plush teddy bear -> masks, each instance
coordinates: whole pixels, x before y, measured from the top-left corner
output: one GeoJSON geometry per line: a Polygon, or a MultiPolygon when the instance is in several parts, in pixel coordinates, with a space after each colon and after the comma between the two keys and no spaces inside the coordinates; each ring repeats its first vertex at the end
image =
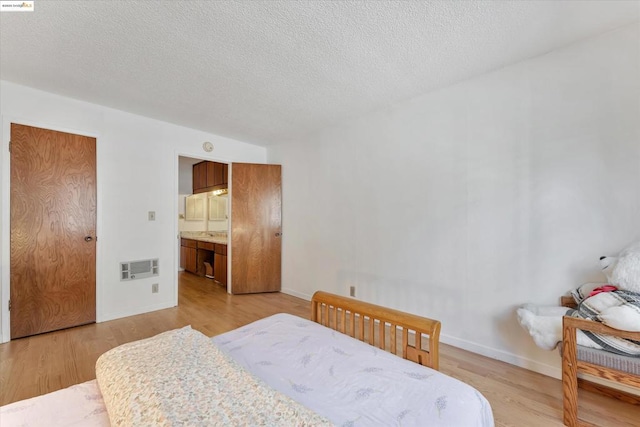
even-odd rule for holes
{"type": "MultiPolygon", "coordinates": [[[[562,316],[567,315],[601,322],[615,329],[636,332],[640,331],[640,241],[623,250],[617,257],[600,257],[602,270],[608,278],[608,283],[586,283],[570,293],[578,305],[578,310],[555,306],[550,307],[527,304],[520,307],[517,312],[519,322],[530,334],[538,346],[544,349],[553,350],[562,339],[562,316]]],[[[577,338],[578,345],[611,351],[615,353],[632,356],[640,356],[640,342],[588,332],[578,331],[577,338]]]]}

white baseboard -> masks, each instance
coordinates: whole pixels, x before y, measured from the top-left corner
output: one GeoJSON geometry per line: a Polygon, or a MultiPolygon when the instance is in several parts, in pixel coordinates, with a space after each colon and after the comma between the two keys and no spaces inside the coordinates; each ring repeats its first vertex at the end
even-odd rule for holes
{"type": "MultiPolygon", "coordinates": [[[[507,352],[484,346],[464,340],[445,335],[441,335],[441,342],[462,349],[510,364],[560,380],[562,379],[562,372],[561,367],[546,364],[507,352]]],[[[587,380],[632,394],[640,396],[640,392],[635,388],[601,378],[588,375],[579,374],[579,377],[587,380]]]]}
{"type": "Polygon", "coordinates": [[[494,359],[498,360],[557,379],[561,379],[561,368],[557,366],[552,366],[508,352],[481,345],[476,343],[442,334],[439,340],[443,343],[494,359]]]}
{"type": "Polygon", "coordinates": [[[137,315],[159,310],[164,309],[175,307],[175,305],[170,302],[163,303],[157,304],[141,307],[135,309],[116,312],[106,314],[96,321],[98,323],[117,319],[125,317],[137,315]]]}
{"type": "Polygon", "coordinates": [[[300,298],[311,302],[312,296],[313,295],[309,295],[302,293],[296,291],[288,288],[283,288],[285,289],[281,289],[281,292],[286,294],[300,298]]]}

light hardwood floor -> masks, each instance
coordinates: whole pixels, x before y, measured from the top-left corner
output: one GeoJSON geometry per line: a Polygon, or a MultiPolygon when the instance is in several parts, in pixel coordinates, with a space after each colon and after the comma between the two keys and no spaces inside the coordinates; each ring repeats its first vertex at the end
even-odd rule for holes
{"type": "MultiPolygon", "coordinates": [[[[209,280],[186,273],[180,273],[179,307],[112,321],[69,329],[17,340],[0,345],[0,405],[43,394],[95,378],[94,365],[99,355],[120,344],[148,337],[167,330],[189,325],[211,336],[233,329],[263,317],[280,312],[285,312],[308,318],[310,309],[307,301],[280,293],[232,296],[209,280]]],[[[561,382],[557,380],[446,345],[441,345],[440,370],[477,388],[491,402],[497,426],[561,426],[562,412],[561,382]]],[[[580,390],[580,415],[583,420],[599,426],[640,426],[640,407],[580,390]]]]}

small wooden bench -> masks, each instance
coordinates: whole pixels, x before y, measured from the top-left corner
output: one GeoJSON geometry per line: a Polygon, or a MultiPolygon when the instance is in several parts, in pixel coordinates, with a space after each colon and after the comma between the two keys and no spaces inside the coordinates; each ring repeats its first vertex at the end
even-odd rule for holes
{"type": "MultiPolygon", "coordinates": [[[[611,328],[603,324],[588,320],[563,316],[562,369],[564,424],[571,427],[579,426],[578,411],[578,387],[622,400],[631,404],[640,405],[640,396],[592,382],[578,377],[578,373],[590,375],[635,388],[640,392],[640,358],[622,356],[601,350],[577,346],[577,329],[640,341],[640,332],[629,332],[611,328]]],[[[572,297],[562,297],[561,302],[563,306],[575,308],[575,303],[572,297]]]]}

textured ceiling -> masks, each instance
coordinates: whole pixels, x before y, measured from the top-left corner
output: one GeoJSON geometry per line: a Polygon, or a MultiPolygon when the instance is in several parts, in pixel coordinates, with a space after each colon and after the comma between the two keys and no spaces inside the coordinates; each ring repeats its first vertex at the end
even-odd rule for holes
{"type": "Polygon", "coordinates": [[[33,13],[0,13],[0,79],[262,145],[295,140],[304,135],[353,117],[548,51],[638,21],[640,2],[628,1],[294,1],[36,1],[33,13]]]}

